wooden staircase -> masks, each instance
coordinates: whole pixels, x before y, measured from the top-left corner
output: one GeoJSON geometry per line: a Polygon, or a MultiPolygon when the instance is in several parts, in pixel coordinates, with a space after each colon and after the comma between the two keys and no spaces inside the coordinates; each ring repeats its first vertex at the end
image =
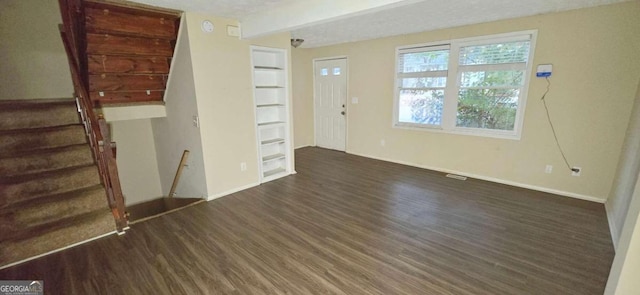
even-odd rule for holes
{"type": "Polygon", "coordinates": [[[115,159],[114,147],[110,140],[109,127],[105,119],[94,111],[94,107],[116,103],[162,103],[180,17],[180,12],[103,1],[59,0],[60,10],[63,22],[60,26],[61,36],[67,54],[73,82],[75,99],[0,101],[0,268],[117,231],[122,232],[129,227],[115,159]]]}
{"type": "Polygon", "coordinates": [[[116,225],[98,169],[74,100],[56,100],[0,101],[0,267],[59,249],[116,231],[116,225]]]}

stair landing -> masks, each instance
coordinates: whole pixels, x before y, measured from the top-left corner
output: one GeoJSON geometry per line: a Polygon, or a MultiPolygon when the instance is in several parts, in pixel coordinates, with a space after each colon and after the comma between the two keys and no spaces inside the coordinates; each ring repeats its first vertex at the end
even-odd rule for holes
{"type": "Polygon", "coordinates": [[[179,210],[183,208],[203,202],[204,200],[200,198],[160,198],[129,206],[127,209],[129,216],[130,223],[136,223],[179,210]]]}

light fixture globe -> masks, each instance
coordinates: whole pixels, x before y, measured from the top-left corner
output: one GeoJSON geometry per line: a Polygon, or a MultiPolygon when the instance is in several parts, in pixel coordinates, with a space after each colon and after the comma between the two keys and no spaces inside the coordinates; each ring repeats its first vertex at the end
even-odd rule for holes
{"type": "Polygon", "coordinates": [[[304,41],[304,39],[291,39],[291,45],[295,48],[299,47],[304,41]]]}

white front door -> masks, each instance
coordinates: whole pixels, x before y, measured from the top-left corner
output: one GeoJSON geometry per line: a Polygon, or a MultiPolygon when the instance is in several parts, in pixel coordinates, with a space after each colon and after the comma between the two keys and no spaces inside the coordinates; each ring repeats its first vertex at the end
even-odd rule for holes
{"type": "Polygon", "coordinates": [[[346,128],[347,64],[346,58],[341,59],[321,60],[316,60],[314,65],[315,113],[315,128],[316,146],[342,151],[346,151],[346,128]]]}

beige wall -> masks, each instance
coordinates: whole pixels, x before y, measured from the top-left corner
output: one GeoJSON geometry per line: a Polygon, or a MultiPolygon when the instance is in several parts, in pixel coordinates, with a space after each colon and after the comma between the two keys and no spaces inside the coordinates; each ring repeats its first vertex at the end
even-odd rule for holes
{"type": "MultiPolygon", "coordinates": [[[[347,55],[349,60],[349,97],[359,97],[359,104],[349,104],[347,152],[464,174],[603,202],[609,193],[630,113],[640,71],[640,59],[636,57],[640,49],[640,2],[633,1],[620,4],[495,22],[305,50],[308,54],[294,54],[294,81],[305,81],[306,90],[296,89],[300,97],[312,98],[312,71],[297,64],[311,64],[313,58],[347,55]],[[397,46],[435,41],[525,30],[538,29],[537,43],[533,64],[550,63],[554,65],[551,90],[547,99],[560,140],[572,165],[579,166],[583,169],[581,177],[572,177],[564,164],[553,139],[540,98],[546,87],[545,80],[531,78],[521,141],[447,134],[392,128],[392,117],[394,88],[394,51],[397,46]],[[553,173],[545,175],[544,170],[546,164],[554,165],[553,173]],[[387,146],[379,145],[383,138],[387,146]]],[[[313,124],[310,108],[299,108],[295,114],[296,127],[313,124]]],[[[308,142],[303,133],[297,132],[296,143],[308,142]]]]}
{"type": "Polygon", "coordinates": [[[629,242],[626,246],[628,250],[617,288],[615,294],[621,295],[632,294],[640,289],[640,280],[637,279],[640,275],[640,216],[636,216],[634,231],[630,235],[629,242]]]}
{"type": "Polygon", "coordinates": [[[163,195],[168,196],[179,164],[184,150],[189,150],[190,152],[187,162],[188,166],[183,171],[176,190],[176,197],[199,198],[204,198],[208,196],[204,169],[203,148],[199,128],[193,125],[193,117],[198,115],[198,109],[196,101],[194,79],[188,31],[183,17],[173,58],[173,62],[165,96],[166,117],[152,119],[153,132],[157,157],[158,166],[163,195]]]}
{"type": "Polygon", "coordinates": [[[312,57],[312,51],[299,48],[291,50],[291,54],[293,62],[292,67],[292,99],[294,119],[293,118],[294,132],[294,145],[296,148],[314,145],[314,124],[313,117],[305,116],[313,113],[313,92],[308,90],[313,88],[313,81],[309,74],[313,72],[313,64],[309,61],[312,57]]]}
{"type": "Polygon", "coordinates": [[[73,92],[69,69],[63,45],[59,35],[58,26],[61,22],[57,0],[1,0],[0,8],[0,99],[58,98],[71,97],[73,92]]]}
{"type": "Polygon", "coordinates": [[[289,34],[282,34],[259,40],[241,40],[236,37],[227,36],[226,29],[228,25],[238,26],[238,21],[194,13],[186,13],[186,21],[189,34],[196,100],[200,119],[200,131],[202,140],[204,164],[209,197],[214,198],[242,188],[258,184],[259,180],[253,96],[252,91],[252,79],[249,48],[250,44],[289,49],[289,34]],[[215,28],[214,33],[204,33],[201,29],[201,22],[206,19],[212,20],[215,28]],[[246,162],[247,171],[240,171],[240,162],[246,162]]]}
{"type": "Polygon", "coordinates": [[[617,172],[612,185],[612,189],[606,204],[607,213],[609,220],[614,245],[617,247],[618,242],[634,190],[634,185],[640,171],[640,83],[638,83],[638,87],[633,106],[631,115],[626,132],[625,140],[622,147],[620,157],[618,161],[617,172]]]}
{"type": "Polygon", "coordinates": [[[605,294],[610,295],[614,294],[618,295],[637,294],[640,289],[640,280],[637,279],[640,275],[640,177],[638,177],[634,186],[635,190],[632,195],[624,225],[620,237],[619,243],[606,286],[605,294]]]}
{"type": "Polygon", "coordinates": [[[140,120],[135,120],[111,122],[112,134],[112,138],[117,144],[117,164],[123,192],[127,205],[135,204],[164,196],[160,185],[158,167],[156,161],[156,152],[150,119],[142,119],[140,120]]]}

